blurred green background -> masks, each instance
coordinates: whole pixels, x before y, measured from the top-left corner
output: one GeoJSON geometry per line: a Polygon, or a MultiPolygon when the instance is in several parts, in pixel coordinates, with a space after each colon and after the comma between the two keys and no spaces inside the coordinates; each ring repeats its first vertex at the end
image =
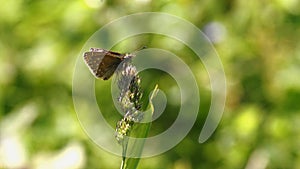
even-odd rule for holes
{"type": "MultiPolygon", "coordinates": [[[[158,156],[140,160],[139,168],[198,169],[206,168],[223,169],[241,168],[252,169],[300,169],[300,163],[300,43],[300,2],[296,0],[253,1],[233,0],[204,0],[198,1],[178,0],[174,1],[168,0],[155,1],[147,0],[106,0],[77,0],[73,1],[43,0],[18,0],[10,1],[0,0],[0,160],[0,168],[103,168],[119,168],[122,159],[97,147],[87,136],[81,127],[74,110],[72,98],[72,77],[76,60],[81,48],[93,33],[110,21],[129,14],[148,11],[169,13],[183,18],[196,25],[210,37],[223,63],[227,80],[227,99],[224,115],[216,131],[208,141],[202,144],[198,144],[198,138],[210,105],[210,86],[206,71],[190,50],[174,40],[156,35],[145,35],[145,37],[137,37],[136,44],[128,48],[123,45],[116,46],[117,51],[127,52],[141,45],[166,49],[177,54],[190,65],[198,79],[201,97],[200,109],[197,121],[188,136],[177,146],[165,153],[158,156]]],[[[152,89],[154,84],[149,87],[147,83],[154,79],[170,100],[165,113],[152,126],[151,135],[162,132],[170,126],[176,117],[178,109],[176,105],[176,84],[168,75],[151,70],[140,75],[144,80],[143,88],[147,91],[152,89]]],[[[110,91],[108,84],[101,95],[108,95],[110,91]]],[[[113,110],[112,106],[108,106],[107,113],[113,110]]],[[[115,115],[115,122],[122,116],[115,115]]]]}

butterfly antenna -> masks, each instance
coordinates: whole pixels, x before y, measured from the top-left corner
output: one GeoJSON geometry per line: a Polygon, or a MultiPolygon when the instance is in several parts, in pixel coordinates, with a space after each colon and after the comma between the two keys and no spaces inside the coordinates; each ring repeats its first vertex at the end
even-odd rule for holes
{"type": "Polygon", "coordinates": [[[134,51],[139,51],[147,48],[147,46],[143,46],[141,47],[134,51]]]}
{"type": "Polygon", "coordinates": [[[143,46],[130,53],[126,53],[124,58],[130,58],[135,56],[138,51],[142,50],[147,48],[147,46],[143,46]]]}
{"type": "Polygon", "coordinates": [[[143,46],[141,47],[140,47],[132,52],[131,54],[135,55],[136,53],[142,50],[147,48],[147,46],[143,46]]]}

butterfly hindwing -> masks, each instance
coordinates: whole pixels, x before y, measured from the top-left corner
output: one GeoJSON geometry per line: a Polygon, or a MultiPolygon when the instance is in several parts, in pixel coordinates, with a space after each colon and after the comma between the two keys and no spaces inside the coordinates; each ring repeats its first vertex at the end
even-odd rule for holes
{"type": "Polygon", "coordinates": [[[113,74],[118,66],[122,61],[122,59],[118,57],[112,57],[108,55],[105,55],[101,63],[100,64],[96,74],[97,77],[100,77],[104,79],[105,80],[109,79],[113,74]]]}
{"type": "Polygon", "coordinates": [[[100,64],[103,59],[105,55],[105,53],[95,52],[85,52],[84,55],[84,60],[88,66],[93,75],[97,77],[97,75],[96,75],[100,64]]]}

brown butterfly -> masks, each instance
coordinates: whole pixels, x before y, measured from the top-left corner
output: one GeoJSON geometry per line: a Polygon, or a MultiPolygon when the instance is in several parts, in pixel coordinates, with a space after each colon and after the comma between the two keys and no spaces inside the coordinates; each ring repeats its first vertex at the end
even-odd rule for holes
{"type": "MultiPolygon", "coordinates": [[[[122,54],[117,52],[109,51],[104,49],[96,48],[91,48],[89,52],[85,52],[84,55],[84,60],[89,68],[92,74],[97,78],[103,78],[101,79],[105,80],[109,79],[112,76],[119,65],[124,59],[133,57],[135,55],[133,54],[128,53],[126,54],[122,54]]],[[[140,50],[145,48],[146,47],[142,47],[140,50]]]]}

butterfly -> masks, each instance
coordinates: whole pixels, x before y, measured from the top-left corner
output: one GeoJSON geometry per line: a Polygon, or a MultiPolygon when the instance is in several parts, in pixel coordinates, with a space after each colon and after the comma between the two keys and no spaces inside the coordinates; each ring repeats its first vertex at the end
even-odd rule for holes
{"type": "MultiPolygon", "coordinates": [[[[121,62],[125,59],[133,57],[135,55],[132,53],[126,53],[124,54],[107,50],[98,48],[91,48],[89,52],[85,52],[84,55],[84,60],[91,72],[96,78],[100,78],[104,80],[108,80],[114,73],[117,68],[121,62]]],[[[146,48],[144,47],[141,48],[137,50],[140,50],[146,48]]]]}

